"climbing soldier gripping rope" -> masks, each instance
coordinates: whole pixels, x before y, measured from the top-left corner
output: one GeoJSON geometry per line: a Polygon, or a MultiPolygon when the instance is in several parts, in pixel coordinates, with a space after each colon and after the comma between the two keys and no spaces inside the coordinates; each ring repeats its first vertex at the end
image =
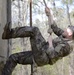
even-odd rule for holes
{"type": "MultiPolygon", "coordinates": [[[[31,27],[27,26],[14,28],[15,29],[10,29],[9,26],[11,24],[6,24],[5,29],[4,27],[4,31],[2,37],[4,39],[17,38],[30,37],[31,47],[32,47],[32,51],[27,51],[13,54],[9,56],[8,60],[7,60],[2,72],[2,75],[11,75],[12,73],[12,72],[17,64],[18,63],[24,65],[33,64],[33,59],[37,65],[37,66],[41,66],[49,64],[52,65],[58,60],[61,58],[66,56],[71,53],[73,49],[72,46],[71,41],[73,40],[74,36],[74,27],[72,26],[69,27],[64,30],[61,29],[57,27],[57,25],[53,22],[51,25],[52,30],[58,37],[52,40],[51,39],[49,35],[49,41],[48,39],[47,43],[41,34],[38,28],[36,27],[31,27]]],[[[51,12],[50,14],[50,10],[47,6],[45,9],[46,13],[47,16],[51,18],[50,16],[51,12]]]]}

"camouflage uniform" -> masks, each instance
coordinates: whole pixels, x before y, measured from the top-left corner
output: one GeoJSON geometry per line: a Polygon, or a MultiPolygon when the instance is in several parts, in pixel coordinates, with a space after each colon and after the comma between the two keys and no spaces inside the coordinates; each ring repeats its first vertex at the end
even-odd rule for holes
{"type": "MultiPolygon", "coordinates": [[[[17,53],[10,55],[10,56],[7,61],[2,72],[2,75],[11,75],[11,74],[13,70],[17,64],[17,63],[25,65],[29,64],[33,64],[33,58],[35,62],[38,66],[42,66],[48,64],[52,65],[53,64],[59,59],[62,57],[66,56],[71,53],[72,49],[69,48],[71,48],[68,42],[68,40],[64,40],[64,38],[58,38],[55,40],[54,38],[53,42],[54,50],[51,49],[53,48],[49,48],[49,46],[48,41],[47,43],[41,34],[38,28],[36,27],[30,27],[26,26],[24,27],[20,27],[13,29],[9,30],[7,27],[8,33],[4,34],[3,32],[3,37],[1,38],[5,39],[16,38],[20,37],[21,38],[26,37],[30,37],[31,44],[32,50],[33,51],[28,51],[17,53]]],[[[63,31],[64,30],[62,30],[55,25],[51,25],[52,29],[55,34],[59,36],[62,35],[63,31]]]]}

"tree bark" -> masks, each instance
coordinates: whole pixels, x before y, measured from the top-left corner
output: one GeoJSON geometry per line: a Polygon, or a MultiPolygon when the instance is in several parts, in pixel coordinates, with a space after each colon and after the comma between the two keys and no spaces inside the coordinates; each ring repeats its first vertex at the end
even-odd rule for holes
{"type": "Polygon", "coordinates": [[[72,25],[71,22],[70,14],[69,11],[69,7],[67,3],[66,8],[67,6],[67,13],[69,24],[72,25]]]}

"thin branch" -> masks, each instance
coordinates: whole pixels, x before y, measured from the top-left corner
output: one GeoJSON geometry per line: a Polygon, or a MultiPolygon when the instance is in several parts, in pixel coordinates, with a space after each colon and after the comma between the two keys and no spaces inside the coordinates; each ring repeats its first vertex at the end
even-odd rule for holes
{"type": "Polygon", "coordinates": [[[40,9],[40,6],[38,4],[34,3],[33,4],[39,7],[40,9]]]}

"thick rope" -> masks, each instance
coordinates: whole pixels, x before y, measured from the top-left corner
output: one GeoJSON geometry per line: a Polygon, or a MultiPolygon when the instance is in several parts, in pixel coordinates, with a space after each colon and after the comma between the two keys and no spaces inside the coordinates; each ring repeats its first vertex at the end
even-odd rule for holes
{"type": "Polygon", "coordinates": [[[46,3],[45,0],[43,0],[45,5],[45,9],[46,15],[48,18],[49,30],[48,28],[49,37],[48,42],[49,40],[49,47],[50,47],[54,48],[52,42],[52,37],[51,33],[52,35],[52,30],[51,25],[53,22],[53,14],[52,16],[51,12],[46,3]]]}
{"type": "Polygon", "coordinates": [[[46,1],[44,0],[43,1],[44,3],[47,8],[47,6],[46,1]]]}
{"type": "MultiPolygon", "coordinates": [[[[51,36],[52,32],[51,25],[51,20],[50,16],[46,16],[48,17],[49,28],[48,32],[51,36]]],[[[44,4],[45,4],[45,8],[46,8],[50,9],[48,7],[45,0],[43,0],[44,4]]],[[[50,11],[51,10],[49,10],[49,11],[50,11]]],[[[50,12],[50,14],[51,14],[51,13],[50,12]]]]}

